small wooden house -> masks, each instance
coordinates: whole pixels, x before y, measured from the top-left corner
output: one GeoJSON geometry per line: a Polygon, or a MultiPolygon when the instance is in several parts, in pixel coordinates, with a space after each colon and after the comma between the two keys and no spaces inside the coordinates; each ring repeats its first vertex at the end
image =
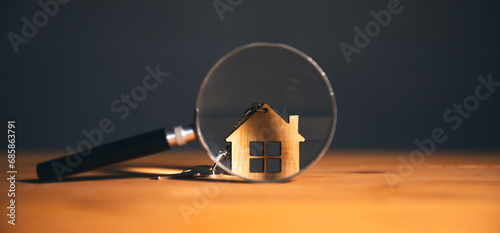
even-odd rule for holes
{"type": "Polygon", "coordinates": [[[242,176],[257,180],[278,179],[289,177],[299,172],[300,168],[300,142],[306,141],[298,132],[299,115],[290,115],[288,123],[269,106],[268,104],[264,103],[261,108],[266,111],[257,111],[227,137],[226,141],[231,144],[231,170],[235,173],[242,176]]]}

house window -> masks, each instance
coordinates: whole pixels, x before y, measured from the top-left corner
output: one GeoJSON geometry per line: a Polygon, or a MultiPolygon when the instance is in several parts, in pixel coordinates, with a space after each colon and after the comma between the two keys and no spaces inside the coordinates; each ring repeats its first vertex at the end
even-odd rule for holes
{"type": "Polygon", "coordinates": [[[253,156],[250,159],[250,166],[249,171],[252,173],[263,173],[264,171],[268,173],[277,173],[281,172],[281,158],[277,157],[281,155],[281,142],[277,141],[270,141],[266,142],[258,141],[251,141],[249,147],[250,145],[250,156],[253,156]]]}
{"type": "Polygon", "coordinates": [[[255,173],[260,173],[264,172],[264,159],[260,159],[252,158],[250,160],[250,172],[255,173]]]}
{"type": "Polygon", "coordinates": [[[271,156],[277,156],[281,155],[281,142],[277,141],[271,141],[266,143],[267,147],[266,150],[266,155],[271,156]]]}
{"type": "Polygon", "coordinates": [[[263,156],[264,154],[264,142],[250,142],[250,155],[253,156],[263,156]]]}
{"type": "Polygon", "coordinates": [[[267,167],[266,171],[269,173],[277,173],[281,172],[281,159],[279,158],[270,158],[268,159],[267,160],[267,167]]]}

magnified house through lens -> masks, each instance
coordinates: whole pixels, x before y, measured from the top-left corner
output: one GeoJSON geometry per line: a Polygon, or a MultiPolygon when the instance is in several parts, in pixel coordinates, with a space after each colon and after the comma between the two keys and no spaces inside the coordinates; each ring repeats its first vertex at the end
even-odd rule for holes
{"type": "Polygon", "coordinates": [[[300,171],[300,142],[304,142],[305,138],[298,133],[299,115],[290,115],[287,122],[271,108],[268,104],[264,103],[261,108],[267,111],[257,111],[246,120],[225,139],[231,146],[231,169],[233,173],[254,179],[262,180],[287,178],[296,174],[300,171]]]}

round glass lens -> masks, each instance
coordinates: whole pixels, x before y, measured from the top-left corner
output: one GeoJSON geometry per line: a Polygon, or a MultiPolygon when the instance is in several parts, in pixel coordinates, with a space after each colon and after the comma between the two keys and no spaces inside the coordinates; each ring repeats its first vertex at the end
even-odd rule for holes
{"type": "Polygon", "coordinates": [[[336,104],[334,94],[329,81],[322,69],[307,55],[287,45],[267,43],[255,43],[240,47],[228,53],[218,61],[207,74],[199,92],[196,109],[196,125],[199,140],[212,159],[228,173],[253,181],[279,181],[288,179],[303,171],[321,158],[328,148],[333,137],[336,120],[336,104]]]}

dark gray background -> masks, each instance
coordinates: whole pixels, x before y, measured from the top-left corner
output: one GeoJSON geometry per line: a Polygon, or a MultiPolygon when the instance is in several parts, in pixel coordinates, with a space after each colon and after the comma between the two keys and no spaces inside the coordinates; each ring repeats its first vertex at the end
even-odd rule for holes
{"type": "Polygon", "coordinates": [[[68,145],[74,148],[80,140],[85,139],[80,131],[96,128],[100,119],[107,117],[113,120],[116,130],[104,136],[104,143],[158,128],[191,123],[198,89],[206,73],[216,60],[230,50],[241,45],[257,41],[286,43],[310,55],[326,72],[334,88],[338,105],[338,124],[332,147],[362,149],[385,148],[416,148],[412,141],[429,137],[435,127],[443,128],[449,137],[438,149],[500,149],[500,127],[499,118],[500,89],[487,100],[480,102],[479,108],[454,131],[441,115],[455,103],[462,103],[466,96],[473,94],[478,83],[476,76],[492,74],[494,80],[500,81],[499,73],[499,3],[495,1],[473,1],[469,2],[402,0],[403,12],[392,16],[390,24],[382,30],[361,53],[353,55],[351,64],[347,63],[338,45],[343,41],[353,45],[354,27],[364,28],[365,24],[373,19],[369,11],[386,9],[388,1],[244,1],[232,11],[224,13],[225,19],[221,21],[210,1],[72,1],[60,7],[59,11],[28,43],[19,46],[19,53],[15,54],[7,36],[10,31],[21,35],[22,17],[32,18],[33,14],[41,9],[36,1],[21,1],[7,0],[1,7],[1,96],[1,120],[15,119],[17,123],[17,145],[22,148],[63,148],[68,145]],[[146,66],[160,64],[161,70],[170,72],[170,76],[156,89],[148,93],[147,98],[122,121],[110,109],[111,102],[142,82],[146,66]]]}

